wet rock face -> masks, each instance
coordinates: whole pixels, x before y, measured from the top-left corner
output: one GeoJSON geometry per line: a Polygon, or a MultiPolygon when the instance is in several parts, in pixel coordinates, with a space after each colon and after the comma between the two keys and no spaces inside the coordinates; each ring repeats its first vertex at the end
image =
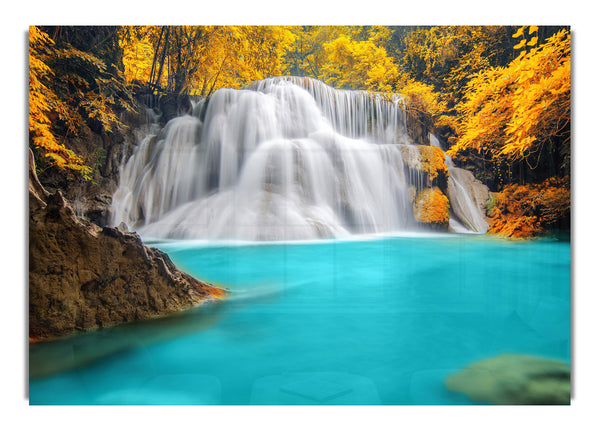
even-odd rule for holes
{"type": "Polygon", "coordinates": [[[570,403],[570,366],[562,361],[523,355],[506,354],[474,363],[459,372],[448,377],[446,385],[449,390],[464,393],[475,401],[486,402],[501,405],[553,405],[570,403]]]}
{"type": "Polygon", "coordinates": [[[65,145],[86,160],[86,165],[93,169],[92,180],[84,180],[76,176],[71,179],[63,170],[50,166],[39,175],[39,179],[46,189],[52,193],[59,190],[78,216],[101,226],[105,226],[110,223],[110,209],[113,193],[117,189],[119,180],[121,160],[129,156],[136,141],[136,130],[146,123],[145,110],[141,108],[134,112],[123,111],[121,121],[128,126],[121,130],[108,133],[89,130],[81,132],[81,136],[71,136],[66,138],[65,145]]]}
{"type": "Polygon", "coordinates": [[[137,320],[153,318],[188,308],[208,300],[218,299],[224,295],[224,290],[199,281],[177,269],[166,255],[158,250],[144,246],[138,235],[134,233],[124,233],[115,228],[101,228],[76,216],[73,209],[67,204],[60,191],[50,195],[40,186],[30,163],[29,208],[29,338],[36,340],[62,336],[74,332],[137,320]]]}
{"type": "Polygon", "coordinates": [[[447,189],[449,172],[445,162],[445,156],[442,150],[439,148],[427,145],[401,145],[400,149],[405,166],[409,171],[409,182],[418,187],[437,187],[444,191],[447,189]],[[414,155],[410,154],[414,151],[414,155]]]}
{"type": "Polygon", "coordinates": [[[475,178],[473,174],[467,170],[454,167],[450,167],[449,172],[448,192],[447,195],[449,199],[452,211],[461,222],[465,226],[471,230],[477,232],[485,233],[488,229],[489,225],[486,219],[487,204],[491,195],[488,187],[475,178]],[[464,198],[469,196],[469,202],[464,198]]]}

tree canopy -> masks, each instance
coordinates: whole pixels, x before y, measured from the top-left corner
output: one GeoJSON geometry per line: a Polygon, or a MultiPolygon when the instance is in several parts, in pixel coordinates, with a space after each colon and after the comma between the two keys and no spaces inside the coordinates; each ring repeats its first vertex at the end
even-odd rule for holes
{"type": "Polygon", "coordinates": [[[553,175],[567,175],[570,164],[570,35],[567,28],[554,27],[442,26],[413,27],[355,26],[136,26],[132,27],[31,27],[29,54],[30,143],[49,164],[85,177],[90,172],[85,155],[75,153],[68,145],[69,138],[89,129],[109,134],[121,127],[120,114],[131,107],[137,93],[209,96],[221,87],[240,88],[253,81],[283,74],[315,77],[337,88],[357,89],[403,94],[407,112],[417,114],[426,130],[437,133],[458,162],[470,166],[478,176],[493,187],[512,181],[511,173],[518,170],[541,180],[553,175]]]}
{"type": "Polygon", "coordinates": [[[237,88],[253,81],[281,74],[281,63],[285,50],[293,41],[293,34],[284,27],[272,26],[161,26],[149,26],[145,27],[124,27],[121,31],[121,45],[124,51],[125,76],[128,82],[146,82],[153,90],[160,89],[169,92],[208,96],[217,89],[223,87],[237,88]]]}
{"type": "Polygon", "coordinates": [[[554,167],[567,173],[570,163],[570,37],[566,30],[560,30],[540,45],[537,33],[539,28],[532,26],[527,30],[523,26],[513,35],[519,42],[513,47],[521,53],[507,66],[484,69],[473,75],[467,86],[467,96],[459,106],[461,129],[459,139],[450,152],[452,156],[471,150],[491,159],[504,159],[510,162],[525,162],[530,170],[537,168],[542,157],[555,158],[554,167]]]}
{"type": "MultiPolygon", "coordinates": [[[[75,153],[66,143],[69,138],[77,137],[92,129],[108,133],[123,127],[118,115],[119,111],[130,109],[131,96],[125,85],[118,69],[108,64],[89,48],[85,50],[79,49],[71,44],[69,35],[75,31],[72,27],[61,33],[59,28],[45,28],[31,27],[29,33],[29,119],[30,143],[35,151],[43,154],[41,166],[54,166],[89,179],[92,169],[83,156],[75,153]],[[54,40],[48,34],[53,32],[54,40]]],[[[90,44],[91,38],[82,38],[90,44]]],[[[90,28],[81,31],[90,33],[90,28]]]]}

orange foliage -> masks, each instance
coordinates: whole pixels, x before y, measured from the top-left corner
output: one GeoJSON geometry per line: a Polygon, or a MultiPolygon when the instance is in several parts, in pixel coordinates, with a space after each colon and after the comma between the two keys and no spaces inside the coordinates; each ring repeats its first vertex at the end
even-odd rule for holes
{"type": "Polygon", "coordinates": [[[440,174],[448,177],[448,169],[445,160],[444,152],[440,148],[431,146],[420,146],[421,156],[421,170],[427,174],[430,182],[434,181],[440,174]]]}
{"type": "Polygon", "coordinates": [[[169,91],[208,96],[217,89],[222,87],[239,88],[253,81],[280,74],[282,67],[281,61],[285,51],[294,40],[292,33],[285,26],[141,26],[139,27],[123,27],[120,36],[120,45],[123,50],[123,60],[126,78],[130,83],[137,80],[150,83],[169,91]]]}
{"type": "Polygon", "coordinates": [[[524,238],[547,235],[549,229],[562,227],[570,221],[570,192],[568,179],[551,178],[539,185],[519,185],[515,184],[507,186],[499,193],[495,194],[496,205],[492,212],[492,219],[488,233],[511,238],[524,238]]]}
{"type": "Polygon", "coordinates": [[[52,114],[64,117],[67,110],[63,102],[51,89],[48,84],[54,77],[54,72],[47,64],[49,58],[54,49],[54,41],[45,33],[35,26],[30,26],[29,31],[29,137],[34,148],[39,149],[48,163],[63,169],[79,172],[87,179],[92,169],[85,165],[85,160],[64,146],[53,132],[50,118],[52,114]]]}
{"type": "Polygon", "coordinates": [[[434,187],[421,190],[418,194],[413,205],[413,211],[415,218],[418,222],[429,224],[434,227],[444,227],[448,225],[449,221],[449,200],[438,187],[434,187]]]}
{"type": "Polygon", "coordinates": [[[94,153],[81,156],[68,147],[73,138],[84,138],[94,130],[103,133],[123,132],[127,128],[121,121],[121,113],[133,110],[131,97],[118,70],[112,67],[93,53],[74,48],[70,43],[59,39],[55,42],[44,30],[32,25],[29,29],[29,137],[30,145],[39,157],[39,167],[47,168],[55,167],[72,177],[73,174],[87,180],[93,180],[94,170],[90,165],[94,162],[94,153]]]}
{"type": "Polygon", "coordinates": [[[440,95],[450,108],[457,104],[465,96],[466,84],[472,74],[492,66],[501,54],[503,37],[506,31],[506,27],[498,26],[435,26],[419,28],[409,32],[404,41],[405,47],[401,61],[402,69],[412,77],[427,84],[431,84],[439,91],[440,95]]]}
{"type": "Polygon", "coordinates": [[[434,91],[434,87],[411,79],[406,75],[402,75],[397,84],[397,90],[402,96],[404,101],[405,109],[409,115],[420,120],[428,131],[438,130],[449,128],[455,134],[458,129],[458,122],[451,116],[447,115],[448,108],[446,104],[442,99],[442,94],[434,91]]]}
{"type": "Polygon", "coordinates": [[[395,88],[395,82],[399,74],[398,66],[392,54],[389,44],[392,37],[392,29],[382,26],[293,26],[288,28],[293,37],[292,43],[287,46],[282,69],[286,74],[315,77],[336,88],[357,89],[391,93],[395,88]]]}
{"type": "MultiPolygon", "coordinates": [[[[472,150],[510,161],[526,161],[532,169],[536,167],[542,151],[549,152],[552,145],[559,145],[565,168],[570,162],[570,60],[570,35],[564,29],[546,40],[544,44],[530,48],[537,44],[537,35],[527,43],[525,38],[513,48],[523,50],[518,57],[506,67],[489,68],[473,75],[468,85],[469,92],[465,101],[458,106],[462,121],[459,139],[448,153],[453,157],[462,151],[472,150]]],[[[523,28],[513,36],[518,37],[523,35],[523,28]]]]}
{"type": "Polygon", "coordinates": [[[354,40],[345,35],[343,35],[323,46],[327,61],[322,69],[324,82],[339,88],[364,88],[375,91],[388,92],[393,91],[399,73],[398,68],[393,59],[380,44],[376,33],[366,41],[354,40]]]}

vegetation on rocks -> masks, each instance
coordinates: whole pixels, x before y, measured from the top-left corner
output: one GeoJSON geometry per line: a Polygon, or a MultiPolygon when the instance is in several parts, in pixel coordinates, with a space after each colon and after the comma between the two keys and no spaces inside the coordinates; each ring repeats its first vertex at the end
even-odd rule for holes
{"type": "Polygon", "coordinates": [[[109,27],[98,28],[40,28],[31,26],[29,36],[29,85],[29,119],[30,143],[38,161],[38,168],[43,171],[49,168],[56,168],[70,176],[93,180],[98,159],[97,148],[75,148],[77,139],[88,138],[93,133],[105,135],[126,130],[121,118],[121,114],[126,111],[133,112],[133,99],[117,66],[109,61],[115,57],[114,46],[108,51],[101,51],[94,43],[97,38],[104,37],[103,47],[108,47],[110,41],[116,38],[115,30],[109,27]]]}
{"type": "Polygon", "coordinates": [[[406,167],[414,172],[414,177],[415,185],[420,186],[438,186],[443,190],[447,188],[448,174],[448,169],[445,162],[445,156],[442,150],[436,147],[425,145],[418,145],[414,146],[404,146],[400,147],[406,167]],[[411,151],[417,149],[418,157],[411,157],[411,151]]]}
{"type": "MultiPolygon", "coordinates": [[[[118,175],[113,165],[121,153],[113,144],[123,145],[128,131],[123,120],[136,109],[136,99],[174,101],[180,112],[190,112],[190,95],[208,97],[221,87],[241,88],[252,81],[283,74],[315,77],[337,88],[357,89],[402,95],[411,136],[420,145],[428,145],[428,134],[434,132],[459,167],[470,170],[494,192],[517,185],[540,184],[551,177],[568,178],[570,171],[570,33],[568,27],[534,26],[423,26],[419,27],[353,26],[201,26],[30,27],[29,55],[30,146],[36,155],[41,180],[63,188],[68,181],[99,182],[99,171],[118,175]],[[68,179],[66,183],[55,180],[58,174],[68,179]]],[[[436,155],[430,173],[438,172],[436,155]]]]}
{"type": "Polygon", "coordinates": [[[450,207],[448,198],[446,197],[438,187],[422,189],[415,197],[413,205],[414,218],[421,223],[427,224],[436,228],[447,229],[449,221],[449,213],[450,207]]]}
{"type": "Polygon", "coordinates": [[[522,185],[514,184],[506,187],[500,192],[495,194],[495,204],[491,211],[491,221],[488,233],[513,238],[524,238],[548,235],[553,230],[568,229],[570,222],[570,194],[568,178],[550,178],[542,183],[522,185]]]}

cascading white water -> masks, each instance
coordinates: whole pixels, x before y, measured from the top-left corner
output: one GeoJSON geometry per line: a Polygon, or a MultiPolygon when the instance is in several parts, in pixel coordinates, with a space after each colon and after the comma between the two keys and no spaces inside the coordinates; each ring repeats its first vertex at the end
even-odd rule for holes
{"type": "Polygon", "coordinates": [[[243,90],[221,89],[215,92],[203,109],[195,109],[197,116],[184,116],[171,120],[157,136],[148,136],[141,141],[122,171],[119,187],[113,198],[113,224],[125,223],[129,228],[151,237],[264,240],[283,240],[337,237],[355,233],[387,232],[414,228],[415,224],[405,168],[400,147],[411,143],[407,133],[404,111],[399,100],[388,100],[381,95],[364,92],[337,90],[311,78],[280,77],[260,81],[243,90]]]}
{"type": "Polygon", "coordinates": [[[320,81],[310,78],[289,76],[285,77],[271,78],[255,82],[249,87],[259,91],[272,92],[275,85],[281,91],[286,91],[278,84],[285,82],[293,84],[306,90],[315,101],[322,114],[328,121],[335,131],[345,136],[355,138],[375,138],[378,143],[408,144],[412,143],[407,135],[405,111],[399,106],[403,101],[397,96],[386,96],[382,94],[364,91],[350,91],[338,90],[324,84],[320,81]]]}
{"type": "MultiPolygon", "coordinates": [[[[487,193],[487,187],[475,180],[472,174],[468,171],[455,167],[451,157],[445,153],[445,159],[449,174],[449,182],[448,195],[453,214],[460,220],[451,217],[450,222],[450,227],[457,232],[468,232],[485,233],[489,226],[478,206],[475,196],[478,194],[487,193]],[[474,188],[480,189],[475,192],[474,188]]],[[[431,145],[442,149],[438,139],[432,134],[429,135],[431,145]]]]}
{"type": "Polygon", "coordinates": [[[479,207],[476,196],[483,194],[486,200],[489,195],[489,191],[485,185],[475,180],[472,173],[466,170],[454,167],[449,167],[449,180],[448,195],[453,213],[457,216],[468,230],[478,233],[485,233],[489,226],[483,215],[482,211],[479,207]]]}

